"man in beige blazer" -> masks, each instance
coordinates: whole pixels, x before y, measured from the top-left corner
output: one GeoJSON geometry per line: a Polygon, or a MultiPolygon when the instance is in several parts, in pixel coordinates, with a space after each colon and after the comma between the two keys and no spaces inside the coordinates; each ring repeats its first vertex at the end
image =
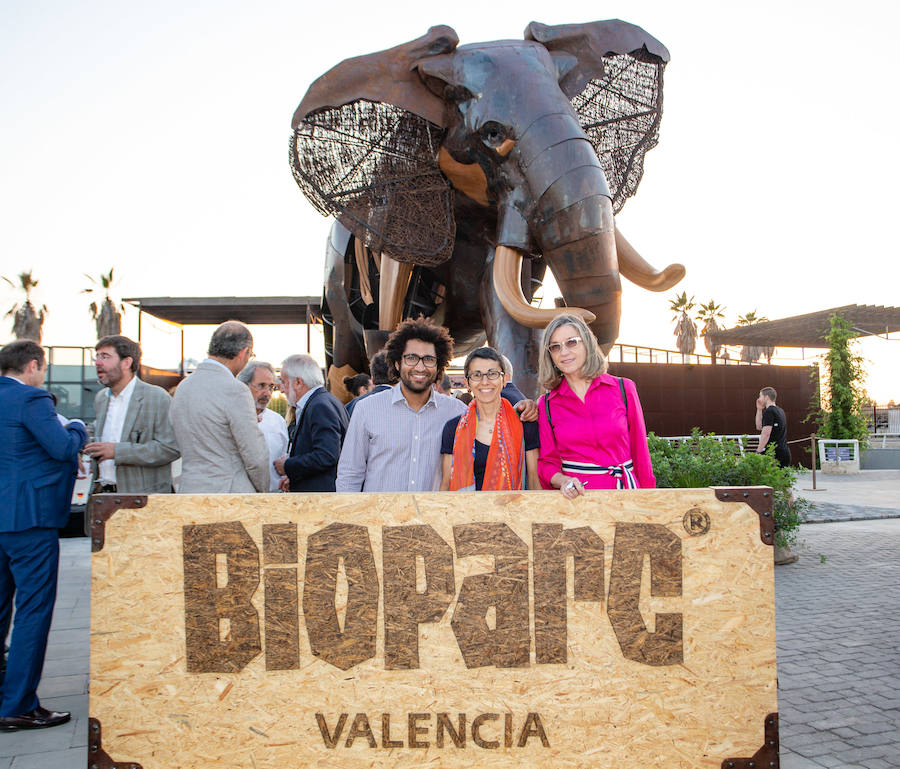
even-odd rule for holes
{"type": "Polygon", "coordinates": [[[252,336],[246,326],[236,321],[228,321],[217,328],[210,341],[207,358],[177,387],[170,411],[170,418],[182,456],[182,473],[178,493],[242,493],[267,492],[269,483],[269,453],[264,436],[259,429],[253,399],[248,388],[234,378],[252,357],[252,336]]]}
{"type": "Polygon", "coordinates": [[[172,493],[172,462],[180,456],[169,419],[170,397],[162,388],[144,382],[136,376],[140,370],[141,348],[135,341],[120,335],[106,336],[97,343],[95,361],[98,379],[105,387],[95,395],[96,426],[95,441],[86,445],[83,451],[94,459],[92,493],[113,492],[131,494],[172,493]]]}

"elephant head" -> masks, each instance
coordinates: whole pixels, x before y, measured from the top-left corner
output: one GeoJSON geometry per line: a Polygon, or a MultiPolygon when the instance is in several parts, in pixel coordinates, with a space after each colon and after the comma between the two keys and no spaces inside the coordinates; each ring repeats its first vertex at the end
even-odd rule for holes
{"type": "Polygon", "coordinates": [[[386,51],[344,61],[313,83],[294,115],[291,160],[296,181],[321,212],[332,214],[371,248],[401,261],[433,266],[451,257],[455,236],[453,190],[496,212],[494,286],[501,304],[516,321],[530,327],[543,327],[556,312],[532,307],[521,293],[519,274],[523,256],[544,255],[571,311],[582,312],[603,345],[610,346],[618,334],[621,271],[626,277],[651,290],[667,290],[685,275],[682,265],[671,265],[660,273],[646,263],[616,231],[613,218],[641,180],[644,153],[656,144],[662,108],[662,74],[669,55],[664,46],[637,26],[614,20],[552,27],[532,22],[521,41],[503,41],[461,46],[450,27],[432,27],[424,37],[386,51]]]}

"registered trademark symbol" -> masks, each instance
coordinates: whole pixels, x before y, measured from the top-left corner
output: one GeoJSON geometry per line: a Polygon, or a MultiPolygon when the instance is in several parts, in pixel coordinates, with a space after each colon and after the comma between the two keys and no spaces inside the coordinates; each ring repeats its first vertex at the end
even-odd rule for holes
{"type": "Polygon", "coordinates": [[[698,507],[693,507],[683,516],[683,525],[687,533],[691,536],[698,536],[708,533],[710,526],[710,519],[708,514],[698,507]]]}

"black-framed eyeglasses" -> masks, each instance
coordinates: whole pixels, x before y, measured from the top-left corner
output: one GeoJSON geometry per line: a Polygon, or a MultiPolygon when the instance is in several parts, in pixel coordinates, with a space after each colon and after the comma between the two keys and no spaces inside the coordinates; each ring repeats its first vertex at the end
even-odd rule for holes
{"type": "Polygon", "coordinates": [[[564,348],[567,350],[574,350],[582,341],[581,337],[576,336],[568,339],[561,343],[559,342],[550,343],[547,348],[551,355],[559,354],[564,348]]]}
{"type": "Polygon", "coordinates": [[[472,382],[480,382],[483,378],[487,378],[489,380],[494,381],[503,376],[503,372],[495,369],[492,369],[486,372],[476,371],[466,374],[466,379],[472,382]]]}
{"type": "Polygon", "coordinates": [[[402,359],[405,364],[411,367],[415,367],[421,361],[426,368],[435,368],[437,364],[437,358],[433,355],[428,355],[422,356],[412,353],[407,353],[402,356],[402,359]]]}

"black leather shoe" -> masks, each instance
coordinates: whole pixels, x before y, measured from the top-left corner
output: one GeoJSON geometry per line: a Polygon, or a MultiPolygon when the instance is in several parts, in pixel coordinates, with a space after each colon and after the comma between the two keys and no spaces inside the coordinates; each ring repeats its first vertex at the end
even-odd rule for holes
{"type": "Polygon", "coordinates": [[[71,718],[71,712],[54,712],[39,706],[33,710],[20,716],[6,717],[0,717],[0,731],[11,731],[23,729],[36,729],[53,727],[68,722],[71,718]]]}

